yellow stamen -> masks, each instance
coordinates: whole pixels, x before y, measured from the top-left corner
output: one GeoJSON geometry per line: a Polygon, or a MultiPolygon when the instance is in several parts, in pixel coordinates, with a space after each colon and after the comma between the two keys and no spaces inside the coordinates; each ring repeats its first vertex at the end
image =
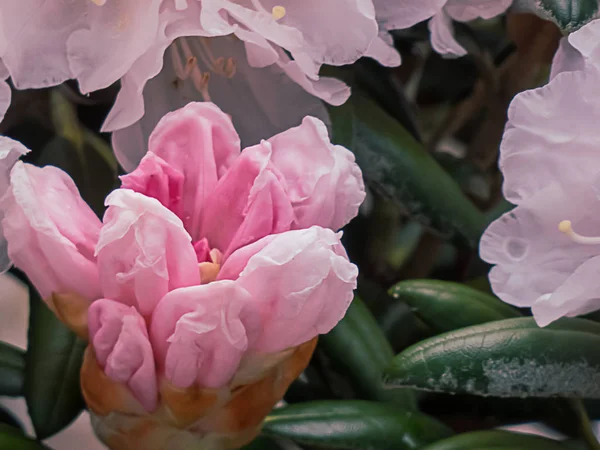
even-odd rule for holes
{"type": "Polygon", "coordinates": [[[572,241],[580,244],[584,244],[593,245],[600,244],[600,237],[589,237],[580,235],[572,229],[572,222],[568,220],[564,220],[559,223],[558,227],[559,231],[563,233],[569,237],[572,241]]]}
{"type": "Polygon", "coordinates": [[[90,1],[99,6],[103,6],[106,2],[106,0],[92,0],[90,1]]]}
{"type": "Polygon", "coordinates": [[[282,18],[286,15],[286,11],[285,7],[279,5],[272,7],[272,16],[274,20],[278,20],[282,18]]]}

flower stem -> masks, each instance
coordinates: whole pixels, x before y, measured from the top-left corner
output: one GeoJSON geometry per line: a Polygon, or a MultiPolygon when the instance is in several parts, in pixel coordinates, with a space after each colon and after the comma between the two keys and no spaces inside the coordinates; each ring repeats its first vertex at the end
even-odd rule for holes
{"type": "Polygon", "coordinates": [[[590,450],[600,450],[600,443],[593,432],[591,424],[587,412],[583,403],[580,399],[572,399],[571,404],[574,410],[578,415],[580,424],[582,437],[586,443],[590,450]]]}

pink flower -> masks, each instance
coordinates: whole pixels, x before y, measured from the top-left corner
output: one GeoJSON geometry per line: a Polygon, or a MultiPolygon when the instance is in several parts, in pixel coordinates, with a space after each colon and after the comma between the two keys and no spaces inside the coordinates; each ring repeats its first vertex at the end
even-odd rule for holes
{"type": "Polygon", "coordinates": [[[600,228],[600,202],[598,198],[600,163],[598,152],[600,109],[600,21],[596,20],[563,39],[554,60],[550,82],[544,87],[524,92],[515,97],[509,109],[509,119],[501,146],[500,167],[504,176],[504,195],[516,208],[493,223],[483,236],[480,249],[482,258],[495,266],[490,273],[490,281],[495,293],[506,302],[522,307],[530,307],[538,324],[544,326],[563,316],[580,315],[600,308],[598,300],[599,239],[591,237],[597,235],[600,228]]]}
{"type": "MultiPolygon", "coordinates": [[[[72,316],[71,311],[86,311],[90,342],[81,384],[90,407],[102,425],[116,433],[106,415],[108,410],[145,415],[166,404],[178,420],[196,422],[205,415],[199,412],[190,419],[178,399],[174,403],[171,396],[188,389],[217,389],[227,393],[213,399],[224,414],[241,414],[229,400],[233,387],[257,383],[275,369],[296,372],[308,362],[313,338],[332,329],[343,316],[352,299],[358,269],[350,263],[336,231],[355,216],[365,194],[361,174],[350,151],[330,143],[324,123],[307,116],[300,125],[240,152],[240,141],[228,116],[211,103],[193,103],[164,117],[151,135],[149,151],[136,170],[122,178],[122,187],[108,195],[102,224],[79,196],[72,181],[56,167],[39,168],[15,161],[21,147],[4,159],[7,170],[13,165],[2,207],[2,226],[12,261],[27,274],[60,318],[81,334],[81,315],[72,316]],[[95,395],[100,386],[119,394],[95,395]]],[[[279,380],[272,401],[276,402],[292,379],[289,374],[279,380]]],[[[121,437],[132,446],[128,432],[121,437]]]]}
{"type": "MultiPolygon", "coordinates": [[[[18,3],[3,2],[0,9],[0,118],[8,105],[7,88],[2,82],[10,74],[17,89],[48,87],[59,84],[68,79],[76,79],[83,94],[110,86],[120,79],[122,90],[104,126],[104,131],[115,131],[135,125],[145,115],[144,94],[146,82],[156,77],[168,79],[165,86],[175,83],[188,85],[185,93],[182,85],[173,101],[161,96],[162,109],[144,127],[147,136],[162,115],[193,100],[210,100],[208,92],[234,119],[244,137],[245,144],[255,144],[268,133],[280,132],[295,124],[306,114],[325,116],[325,110],[312,95],[338,106],[349,97],[349,88],[339,80],[318,76],[321,64],[340,65],[352,63],[362,56],[374,57],[386,65],[400,65],[400,57],[391,44],[391,38],[381,38],[372,0],[339,0],[292,2],[213,0],[83,0],[73,3],[37,0],[24,0],[18,3]],[[245,90],[249,84],[255,91],[246,93],[246,101],[253,99],[252,109],[256,112],[266,109],[258,115],[236,110],[239,92],[245,90]],[[280,97],[256,91],[259,84],[275,92],[285,89],[289,90],[280,97]],[[293,98],[297,106],[292,114],[284,105],[293,98]],[[235,94],[226,86],[232,82],[236,85],[235,94]],[[345,20],[339,20],[341,10],[345,20]],[[252,131],[261,126],[262,132],[252,131]]],[[[142,148],[133,156],[117,145],[119,158],[126,170],[133,170],[143,155],[142,148]]]]}

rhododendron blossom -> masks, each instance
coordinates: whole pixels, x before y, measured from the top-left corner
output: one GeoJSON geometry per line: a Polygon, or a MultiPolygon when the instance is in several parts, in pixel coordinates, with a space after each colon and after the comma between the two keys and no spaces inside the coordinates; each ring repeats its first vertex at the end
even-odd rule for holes
{"type": "MultiPolygon", "coordinates": [[[[122,90],[104,126],[104,131],[114,131],[133,125],[144,115],[143,90],[147,81],[160,73],[165,55],[165,69],[174,75],[168,83],[191,82],[195,96],[186,100],[209,100],[215,88],[209,79],[219,77],[253,83],[262,77],[270,78],[269,90],[286,83],[279,79],[283,77],[297,83],[309,93],[338,106],[349,97],[349,88],[339,80],[318,76],[321,64],[340,65],[352,63],[362,56],[373,56],[386,65],[399,65],[400,57],[390,44],[390,38],[381,39],[372,0],[328,0],[324,2],[306,2],[259,0],[236,1],[230,0],[124,0],[62,2],[31,0],[16,3],[4,2],[0,7],[0,57],[18,89],[53,86],[72,78],[77,79],[83,94],[104,88],[121,79],[122,90]],[[207,38],[231,36],[223,50],[215,51],[207,38]],[[243,41],[244,51],[228,50],[229,46],[237,47],[236,40],[243,41]],[[236,77],[237,65],[248,65],[253,69],[240,72],[236,77]],[[344,21],[338,20],[340,10],[344,15],[344,21]]],[[[281,131],[296,123],[308,112],[314,112],[318,104],[305,98],[303,111],[297,107],[283,125],[266,123],[266,131],[281,131]]],[[[271,108],[267,113],[269,119],[280,113],[273,104],[256,99],[255,106],[271,108]]],[[[239,114],[231,108],[235,123],[251,121],[251,114],[239,114]]],[[[133,162],[125,156],[124,167],[131,171],[139,161],[140,156],[133,162]]],[[[255,133],[246,139],[251,145],[259,141],[255,133]]],[[[0,95],[0,107],[6,105],[3,86],[0,95]]],[[[0,64],[0,80],[7,75],[0,64]]],[[[245,128],[255,128],[258,120],[245,128]]]]}
{"type": "Polygon", "coordinates": [[[538,324],[545,325],[563,316],[580,315],[600,308],[598,293],[598,268],[600,264],[600,238],[596,237],[600,228],[600,210],[599,187],[600,163],[598,148],[600,133],[597,125],[600,117],[600,21],[594,21],[563,39],[553,62],[551,80],[546,86],[519,94],[512,102],[509,112],[509,119],[501,146],[500,166],[504,176],[504,195],[516,208],[499,219],[489,227],[481,241],[481,257],[495,266],[489,276],[495,293],[506,302],[522,307],[531,307],[538,324]]]}
{"type": "Polygon", "coordinates": [[[122,177],[122,186],[108,195],[102,223],[80,197],[73,182],[63,171],[51,166],[39,168],[16,160],[25,148],[5,137],[0,143],[4,166],[9,171],[0,187],[6,192],[2,200],[2,228],[12,262],[26,273],[56,315],[89,342],[80,381],[98,436],[113,449],[142,448],[146,449],[189,448],[200,440],[209,448],[234,448],[255,437],[263,418],[307,364],[319,334],[328,332],[343,316],[352,299],[358,269],[349,262],[337,231],[356,215],[365,195],[361,173],[348,149],[330,143],[324,123],[307,116],[302,124],[240,152],[240,140],[229,117],[211,103],[193,103],[162,118],[150,138],[149,151],[135,170],[122,177]]]}

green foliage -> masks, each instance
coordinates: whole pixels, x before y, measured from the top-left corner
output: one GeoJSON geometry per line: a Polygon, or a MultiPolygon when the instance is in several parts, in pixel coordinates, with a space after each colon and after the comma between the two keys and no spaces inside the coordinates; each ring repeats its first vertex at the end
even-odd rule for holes
{"type": "Polygon", "coordinates": [[[539,328],[532,318],[518,318],[492,322],[442,334],[415,344],[398,355],[385,371],[386,383],[391,386],[410,387],[439,392],[464,393],[487,396],[506,397],[548,397],[552,396],[571,397],[600,398],[600,354],[597,350],[600,344],[600,324],[583,319],[564,318],[544,328],[539,328]]]}
{"type": "Polygon", "coordinates": [[[38,437],[44,439],[60,431],[75,419],[84,408],[84,404],[79,385],[79,375],[85,343],[80,340],[58,320],[41,299],[35,290],[30,288],[30,316],[25,373],[25,397],[32,422],[38,437]]]}
{"type": "Polygon", "coordinates": [[[359,449],[363,448],[387,450],[402,450],[417,449],[427,444],[451,435],[452,431],[447,427],[434,419],[423,414],[404,410],[394,406],[381,403],[364,401],[323,401],[298,404],[275,410],[265,421],[263,433],[269,436],[286,437],[303,444],[336,449],[359,449]]]}
{"type": "Polygon", "coordinates": [[[19,396],[23,394],[24,375],[25,365],[25,354],[22,350],[4,342],[0,342],[0,395],[13,396],[19,396]]]}
{"type": "Polygon", "coordinates": [[[597,0],[540,0],[538,6],[540,10],[548,15],[550,19],[556,22],[564,31],[571,32],[581,27],[596,17],[598,14],[599,5],[597,0]]]}
{"type": "Polygon", "coordinates": [[[4,424],[0,424],[0,450],[51,450],[41,443],[25,436],[20,429],[4,424]]]}
{"type": "Polygon", "coordinates": [[[405,302],[413,308],[415,313],[428,325],[438,332],[450,331],[461,328],[493,321],[516,317],[520,316],[519,312],[493,296],[461,284],[436,280],[408,280],[397,284],[390,289],[390,296],[405,302]]]}
{"type": "Polygon", "coordinates": [[[451,437],[426,446],[421,450],[465,450],[469,449],[488,450],[566,450],[569,448],[563,444],[553,440],[531,435],[514,433],[498,430],[482,431],[463,434],[451,437]]]}
{"type": "Polygon", "coordinates": [[[476,245],[485,226],[485,218],[466,197],[454,181],[410,134],[372,101],[356,90],[348,102],[341,106],[330,110],[334,128],[334,139],[353,151],[362,170],[367,183],[378,192],[395,200],[419,220],[445,236],[456,237],[472,246],[476,245]]]}
{"type": "Polygon", "coordinates": [[[359,298],[355,297],[344,318],[332,331],[320,338],[320,347],[330,359],[332,366],[339,374],[343,374],[350,383],[359,397],[367,400],[386,401],[393,401],[407,409],[415,409],[414,398],[409,390],[392,393],[384,389],[381,377],[381,372],[390,362],[394,355],[392,349],[371,313],[359,298]]]}

